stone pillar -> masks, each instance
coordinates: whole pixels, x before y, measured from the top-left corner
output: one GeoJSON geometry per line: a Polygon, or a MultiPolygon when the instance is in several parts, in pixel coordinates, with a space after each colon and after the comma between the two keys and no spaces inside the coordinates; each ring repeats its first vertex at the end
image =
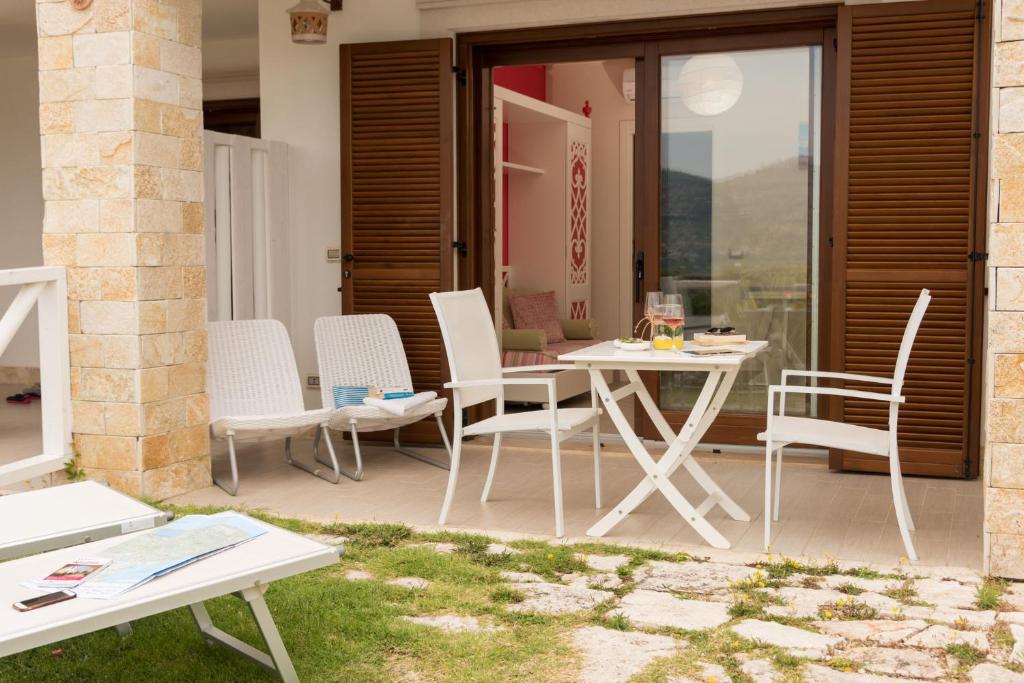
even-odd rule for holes
{"type": "Polygon", "coordinates": [[[43,242],[45,264],[67,266],[68,282],[74,444],[86,474],[133,495],[162,499],[210,484],[208,400],[205,390],[206,339],[202,153],[201,0],[95,0],[84,10],[76,9],[70,0],[36,0],[40,75],[40,113],[45,211],[43,242]]]}
{"type": "Polygon", "coordinates": [[[984,470],[985,488],[985,530],[986,569],[993,575],[1024,580],[1024,0],[1004,0],[995,4],[993,19],[994,57],[990,221],[989,246],[989,287],[987,378],[988,423],[984,470]]]}

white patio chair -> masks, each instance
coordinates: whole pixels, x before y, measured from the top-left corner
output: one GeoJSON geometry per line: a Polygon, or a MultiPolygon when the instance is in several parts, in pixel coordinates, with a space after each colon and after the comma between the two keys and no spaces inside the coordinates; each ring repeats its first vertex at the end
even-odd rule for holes
{"type": "Polygon", "coordinates": [[[434,415],[450,460],[451,450],[442,417],[448,399],[440,397],[409,410],[406,414],[399,416],[374,406],[362,405],[335,408],[333,386],[396,388],[414,388],[400,333],[393,319],[383,314],[320,317],[316,320],[314,328],[323,406],[332,410],[329,428],[351,433],[355,462],[355,470],[342,469],[342,473],[357,481],[362,479],[363,467],[358,433],[393,430],[393,449],[404,455],[447,470],[450,466],[402,446],[400,440],[400,428],[434,415]]]}
{"type": "Polygon", "coordinates": [[[283,324],[276,320],[238,320],[208,323],[209,357],[207,368],[207,384],[210,401],[211,437],[227,439],[231,472],[230,484],[214,476],[215,483],[231,495],[235,495],[239,486],[235,441],[284,438],[286,461],[332,483],[337,483],[341,473],[327,429],[330,410],[305,410],[298,371],[288,333],[283,324]],[[329,471],[294,460],[291,451],[291,438],[315,430],[314,460],[330,467],[329,471]],[[321,434],[325,437],[330,457],[330,463],[320,461],[319,444],[321,434]]]}
{"type": "Polygon", "coordinates": [[[438,523],[444,526],[454,497],[464,436],[492,434],[494,438],[490,463],[480,502],[486,502],[494,479],[499,456],[502,433],[514,431],[541,431],[550,434],[555,514],[555,536],[564,537],[564,521],[560,453],[560,442],[576,434],[591,428],[593,447],[596,507],[601,508],[600,477],[599,411],[595,391],[591,387],[591,408],[557,409],[555,377],[507,378],[505,374],[566,370],[567,365],[543,365],[502,368],[499,347],[492,318],[481,289],[429,294],[438,319],[447,355],[451,379],[444,387],[453,389],[455,431],[449,480],[438,523]],[[548,408],[505,415],[503,387],[510,385],[538,385],[548,388],[548,408]],[[463,426],[463,408],[495,400],[497,414],[470,425],[463,426]]]}
{"type": "Polygon", "coordinates": [[[769,389],[766,431],[758,435],[758,439],[766,442],[764,534],[765,551],[769,547],[771,520],[778,521],[780,509],[782,449],[791,442],[853,451],[888,459],[895,512],[908,558],[915,562],[917,557],[909,532],[915,529],[902,480],[898,451],[897,422],[899,407],[906,399],[901,394],[906,371],[914,341],[931,298],[929,290],[923,288],[912,312],[899,347],[893,378],[887,378],[845,373],[799,370],[783,370],[781,385],[773,385],[769,389]],[[888,430],[882,430],[816,418],[785,416],[786,394],[830,395],[889,403],[888,430]],[[815,379],[831,379],[888,385],[890,391],[882,393],[817,386],[792,386],[787,383],[791,377],[805,377],[815,379]],[[772,516],[772,453],[778,451],[775,470],[774,511],[772,516]],[[780,397],[780,411],[775,414],[775,398],[780,397]]]}

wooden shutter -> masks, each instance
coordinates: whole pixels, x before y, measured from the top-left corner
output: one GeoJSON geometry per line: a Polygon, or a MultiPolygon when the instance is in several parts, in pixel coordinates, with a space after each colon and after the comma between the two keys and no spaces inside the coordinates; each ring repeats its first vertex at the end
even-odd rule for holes
{"type": "MultiPolygon", "coordinates": [[[[852,373],[891,375],[903,329],[920,289],[927,286],[934,296],[913,349],[904,392],[908,399],[899,416],[900,454],[904,472],[944,476],[970,476],[969,458],[977,456],[978,443],[969,426],[978,401],[973,393],[981,363],[971,367],[972,336],[981,333],[973,324],[980,310],[972,252],[976,250],[977,167],[975,133],[982,129],[978,106],[979,24],[975,2],[968,0],[944,0],[841,7],[838,36],[836,208],[834,258],[837,279],[833,304],[833,365],[852,373]]],[[[829,406],[846,422],[883,428],[887,425],[888,405],[847,399],[829,406]]],[[[841,451],[833,454],[832,465],[847,470],[888,471],[887,462],[841,451]]],[[[877,390],[877,385],[847,385],[851,388],[877,390]]]]}
{"type": "MultiPolygon", "coordinates": [[[[452,289],[452,251],[453,173],[452,42],[449,38],[428,40],[340,45],[341,120],[341,189],[343,258],[342,307],[345,314],[384,313],[393,317],[400,329],[416,390],[440,390],[445,366],[443,345],[428,293],[452,289]]],[[[438,430],[432,423],[426,426],[434,436],[438,430]]]]}

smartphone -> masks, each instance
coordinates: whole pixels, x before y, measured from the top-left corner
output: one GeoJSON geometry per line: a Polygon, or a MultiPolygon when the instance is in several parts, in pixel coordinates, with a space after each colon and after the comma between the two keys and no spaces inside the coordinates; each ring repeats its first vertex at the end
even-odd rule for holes
{"type": "Polygon", "coordinates": [[[13,608],[18,611],[23,612],[29,611],[68,600],[75,598],[76,594],[68,589],[55,592],[39,596],[22,601],[13,604],[13,608]]]}

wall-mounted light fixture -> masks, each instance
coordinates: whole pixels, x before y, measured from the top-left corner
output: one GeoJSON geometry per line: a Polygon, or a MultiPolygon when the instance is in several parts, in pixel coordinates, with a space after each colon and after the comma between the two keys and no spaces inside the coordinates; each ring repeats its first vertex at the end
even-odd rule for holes
{"type": "Polygon", "coordinates": [[[342,0],[301,0],[287,11],[290,17],[292,41],[301,44],[321,44],[326,42],[328,19],[331,12],[342,10],[342,0]]]}

